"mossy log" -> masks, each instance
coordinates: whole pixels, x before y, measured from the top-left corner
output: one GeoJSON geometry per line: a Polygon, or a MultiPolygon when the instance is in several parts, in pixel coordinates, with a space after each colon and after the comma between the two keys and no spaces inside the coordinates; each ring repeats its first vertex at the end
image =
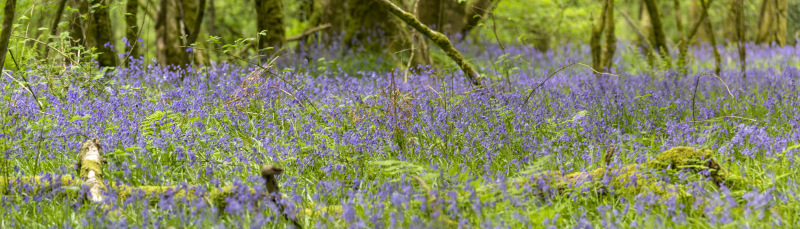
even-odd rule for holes
{"type": "MultiPolygon", "coordinates": [[[[157,204],[161,196],[169,196],[175,199],[193,200],[200,198],[206,199],[218,208],[224,209],[227,204],[227,198],[240,194],[235,186],[227,186],[206,191],[204,187],[195,185],[173,186],[133,186],[111,182],[105,180],[103,170],[104,160],[101,153],[102,149],[97,138],[86,141],[81,145],[78,159],[76,165],[78,177],[71,175],[53,176],[0,177],[0,194],[5,195],[24,194],[33,194],[45,192],[67,187],[75,187],[74,189],[68,188],[66,193],[72,193],[80,187],[85,187],[88,192],[82,197],[96,203],[101,203],[112,194],[118,200],[123,200],[133,196],[143,199],[149,199],[151,204],[157,204]]],[[[283,169],[270,165],[265,165],[261,173],[266,182],[266,190],[273,195],[270,199],[274,201],[279,194],[279,188],[275,176],[281,174],[283,169]]],[[[267,193],[259,193],[253,188],[248,188],[245,192],[249,191],[251,195],[264,195],[267,193]]],[[[57,197],[73,197],[73,195],[57,195],[57,197]]]]}
{"type": "MultiPolygon", "coordinates": [[[[617,194],[622,192],[632,194],[649,192],[666,197],[674,194],[683,195],[687,194],[677,185],[670,185],[653,178],[652,173],[675,172],[687,169],[692,172],[700,174],[718,186],[724,185],[733,190],[744,190],[754,183],[732,174],[721,168],[719,164],[712,159],[713,153],[709,150],[697,150],[691,147],[675,147],[659,154],[656,158],[645,163],[628,165],[617,168],[598,168],[590,171],[570,173],[565,175],[558,172],[545,172],[526,177],[522,177],[512,180],[508,187],[512,187],[517,190],[524,190],[532,187],[536,189],[546,188],[550,191],[555,191],[556,195],[579,189],[585,191],[594,192],[598,194],[606,194],[610,187],[615,187],[617,194]],[[538,181],[544,181],[549,187],[539,187],[538,181]]],[[[482,192],[494,192],[495,187],[483,187],[482,192]]]]}
{"type": "Polygon", "coordinates": [[[445,52],[447,56],[455,62],[462,70],[471,83],[476,86],[481,85],[481,80],[479,75],[470,63],[466,61],[462,55],[453,46],[449,39],[441,33],[432,30],[423,24],[412,14],[404,11],[388,0],[375,0],[379,3],[383,5],[393,14],[431,40],[445,52]]]}

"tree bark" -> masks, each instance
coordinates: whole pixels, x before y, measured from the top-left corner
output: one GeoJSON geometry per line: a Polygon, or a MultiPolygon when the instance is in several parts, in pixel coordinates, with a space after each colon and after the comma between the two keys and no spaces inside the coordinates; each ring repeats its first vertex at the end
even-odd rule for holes
{"type": "Polygon", "coordinates": [[[435,30],[447,35],[454,35],[462,31],[466,23],[466,7],[464,3],[459,3],[458,0],[419,0],[419,10],[416,14],[421,23],[429,26],[432,25],[436,25],[434,30],[435,30]],[[440,13],[439,9],[443,9],[440,13]]]}
{"type": "Polygon", "coordinates": [[[190,34],[187,40],[187,44],[192,44],[196,42],[196,41],[199,36],[203,19],[205,11],[206,5],[206,0],[199,0],[199,2],[197,6],[195,18],[192,19],[193,23],[190,27],[189,25],[190,30],[190,34]]]}
{"type": "MultiPolygon", "coordinates": [[[[706,41],[710,42],[710,36],[711,31],[705,26],[705,21],[711,20],[708,18],[706,18],[701,26],[698,30],[695,36],[695,42],[702,42],[706,41]]],[[[691,1],[689,5],[690,15],[693,21],[699,20],[703,13],[702,3],[700,1],[694,2],[696,1],[691,1]]],[[[704,13],[708,16],[708,11],[704,13]]]]}
{"type": "Polygon", "coordinates": [[[603,52],[602,61],[602,66],[605,71],[610,71],[612,66],[613,61],[613,57],[615,53],[616,45],[615,29],[614,10],[614,0],[604,0],[608,2],[608,7],[604,15],[605,19],[605,44],[603,52]]]}
{"type": "Polygon", "coordinates": [[[758,29],[756,39],[756,43],[768,44],[775,43],[781,46],[787,45],[787,12],[788,2],[785,0],[763,0],[762,3],[759,18],[758,29]]]}
{"type": "Polygon", "coordinates": [[[285,43],[285,29],[283,17],[284,15],[284,8],[282,0],[256,0],[255,5],[257,17],[257,33],[265,32],[265,35],[259,35],[258,42],[258,49],[261,54],[267,56],[276,51],[285,43]],[[273,50],[266,50],[272,46],[273,50]]]}
{"type": "Polygon", "coordinates": [[[108,6],[108,1],[101,1],[94,4],[99,4],[99,6],[94,8],[94,12],[89,14],[89,25],[85,26],[91,28],[91,33],[86,33],[92,35],[94,42],[90,45],[96,48],[100,53],[97,58],[100,67],[112,67],[117,66],[117,57],[113,49],[112,31],[108,6]]]}
{"type": "Polygon", "coordinates": [[[656,4],[655,0],[643,0],[645,4],[652,26],[653,32],[653,37],[655,49],[660,53],[662,57],[668,56],[669,52],[668,48],[666,44],[666,39],[657,4],[656,4]]]}
{"type": "MultiPolygon", "coordinates": [[[[716,75],[719,76],[721,72],[721,59],[719,51],[717,45],[715,37],[710,19],[707,16],[704,22],[705,27],[710,44],[712,46],[715,64],[714,70],[716,75]]],[[[703,9],[703,14],[708,15],[708,10],[709,6],[704,0],[700,0],[701,6],[702,11],[703,9]]],[[[710,0],[709,3],[710,5],[710,0]]]]}
{"type": "Polygon", "coordinates": [[[593,27],[590,39],[590,48],[592,60],[592,68],[602,71],[602,50],[601,43],[602,35],[604,28],[606,24],[605,21],[608,8],[608,0],[604,0],[602,6],[602,12],[600,17],[596,23],[593,27]]]}
{"type": "Polygon", "coordinates": [[[13,22],[15,15],[16,0],[7,0],[4,9],[4,16],[2,28],[2,31],[0,31],[0,74],[2,74],[4,66],[6,54],[8,50],[8,45],[10,40],[10,36],[13,28],[13,22]]]}
{"type": "MultiPolygon", "coordinates": [[[[129,57],[137,60],[140,56],[139,46],[142,45],[137,42],[138,38],[139,25],[137,23],[138,10],[139,6],[137,0],[126,0],[126,13],[125,17],[126,25],[126,38],[127,42],[125,49],[129,57]]],[[[129,59],[125,59],[127,60],[123,60],[128,67],[129,65],[129,59]]]]}
{"type": "Polygon", "coordinates": [[[389,52],[393,53],[407,48],[409,40],[401,21],[391,15],[389,8],[380,2],[373,0],[347,0],[348,9],[347,14],[348,18],[345,33],[344,41],[347,46],[346,49],[350,49],[350,47],[362,47],[366,50],[372,52],[389,52]]]}
{"type": "Polygon", "coordinates": [[[746,40],[744,32],[745,32],[744,21],[744,0],[732,0],[733,2],[732,7],[736,9],[734,18],[735,24],[735,39],[737,46],[739,56],[740,72],[743,78],[747,77],[746,76],[746,53],[745,42],[746,40]]]}
{"type": "Polygon", "coordinates": [[[180,47],[181,43],[179,36],[180,32],[178,23],[177,0],[161,0],[158,13],[158,17],[155,24],[156,30],[156,37],[157,59],[160,65],[165,67],[172,66],[183,68],[188,67],[188,59],[186,55],[185,49],[180,47]]]}
{"type": "Polygon", "coordinates": [[[611,68],[613,57],[616,46],[616,39],[614,35],[615,29],[613,15],[614,5],[613,0],[604,0],[600,19],[594,27],[592,33],[590,42],[591,46],[593,68],[598,71],[609,71],[611,68]],[[604,36],[605,42],[604,46],[601,46],[601,41],[604,36]]]}
{"type": "Polygon", "coordinates": [[[432,30],[422,24],[411,14],[404,11],[388,0],[373,0],[374,2],[379,3],[381,7],[385,7],[390,12],[430,39],[436,44],[461,68],[465,75],[470,81],[474,85],[478,86],[481,85],[481,80],[479,74],[474,69],[470,63],[466,61],[463,57],[452,45],[447,37],[440,33],[432,30]]]}
{"type": "MultiPolygon", "coordinates": [[[[86,38],[84,26],[84,21],[82,16],[84,11],[88,11],[88,6],[85,2],[78,0],[71,0],[69,5],[75,6],[79,11],[74,13],[69,17],[70,22],[68,27],[71,38],[71,47],[89,47],[86,38]]],[[[79,53],[75,50],[71,51],[76,55],[79,53]]]]}

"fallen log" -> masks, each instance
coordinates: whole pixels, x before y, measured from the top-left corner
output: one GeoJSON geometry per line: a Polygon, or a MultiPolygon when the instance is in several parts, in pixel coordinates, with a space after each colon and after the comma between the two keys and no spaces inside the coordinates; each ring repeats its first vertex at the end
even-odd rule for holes
{"type": "MultiPolygon", "coordinates": [[[[528,176],[518,177],[509,182],[508,187],[513,188],[518,192],[528,189],[546,189],[557,195],[577,190],[587,191],[602,195],[609,194],[608,190],[613,187],[622,192],[636,194],[636,193],[651,192],[658,195],[667,196],[677,193],[682,195],[680,187],[657,180],[654,174],[674,173],[684,171],[700,175],[718,186],[724,185],[733,190],[747,189],[751,185],[755,185],[755,183],[733,174],[725,170],[712,158],[713,154],[711,150],[700,150],[690,147],[675,147],[661,153],[654,159],[642,164],[632,164],[614,168],[607,167],[584,172],[577,172],[566,174],[560,172],[548,171],[528,176]]],[[[496,186],[488,185],[480,188],[483,193],[495,193],[496,186]]],[[[609,150],[606,159],[607,163],[613,156],[613,150],[609,150]]]]}
{"type": "MultiPolygon", "coordinates": [[[[14,195],[21,194],[34,195],[52,191],[60,188],[64,190],[53,198],[72,198],[74,193],[81,188],[85,188],[88,192],[77,198],[85,198],[93,203],[104,204],[109,201],[122,200],[132,197],[143,199],[149,199],[149,204],[156,205],[162,197],[168,196],[174,199],[187,200],[205,199],[219,209],[225,209],[229,197],[234,197],[241,194],[235,186],[227,186],[206,191],[204,187],[191,185],[157,186],[133,186],[106,181],[103,175],[104,160],[101,153],[102,149],[98,139],[94,138],[87,141],[81,145],[76,167],[77,177],[70,175],[54,176],[48,175],[42,176],[0,177],[0,194],[7,195],[14,195]]],[[[281,215],[293,224],[295,228],[302,228],[298,222],[282,210],[286,208],[280,200],[281,196],[276,176],[282,173],[284,169],[271,165],[262,166],[261,174],[265,181],[267,193],[258,193],[252,186],[245,191],[252,195],[269,195],[269,201],[277,206],[281,215]]]]}

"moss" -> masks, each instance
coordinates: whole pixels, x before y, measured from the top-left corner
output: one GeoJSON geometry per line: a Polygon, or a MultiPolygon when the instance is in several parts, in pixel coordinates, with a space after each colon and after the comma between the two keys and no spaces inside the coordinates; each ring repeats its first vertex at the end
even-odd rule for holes
{"type": "Polygon", "coordinates": [[[661,169],[669,167],[673,169],[686,166],[698,166],[703,165],[704,161],[702,161],[711,159],[712,151],[708,150],[697,150],[691,147],[675,147],[659,154],[655,159],[648,162],[647,165],[652,168],[657,169],[661,169]]]}
{"type": "MultiPolygon", "coordinates": [[[[655,159],[642,164],[631,164],[616,169],[598,168],[590,171],[570,173],[565,175],[557,171],[549,171],[513,179],[509,185],[511,194],[518,194],[533,186],[537,186],[536,180],[546,180],[549,186],[562,194],[576,189],[576,184],[581,184],[580,189],[604,194],[607,189],[606,185],[613,187],[614,193],[634,195],[641,193],[652,193],[667,199],[676,195],[680,197],[687,197],[691,196],[683,185],[677,184],[666,184],[650,175],[650,172],[661,173],[668,168],[670,173],[685,168],[692,168],[696,171],[703,169],[710,169],[712,173],[708,176],[717,184],[724,184],[732,190],[744,190],[756,183],[730,173],[720,167],[712,158],[713,152],[709,150],[697,150],[691,147],[674,147],[657,155],[655,159]],[[603,182],[604,177],[611,176],[611,181],[603,182]]],[[[499,195],[496,185],[488,185],[477,188],[479,192],[492,195],[499,195]]]]}
{"type": "Polygon", "coordinates": [[[80,175],[78,175],[82,178],[86,177],[88,175],[89,171],[94,171],[96,176],[100,179],[102,179],[102,167],[101,163],[94,161],[88,160],[84,160],[81,162],[80,175]]]}

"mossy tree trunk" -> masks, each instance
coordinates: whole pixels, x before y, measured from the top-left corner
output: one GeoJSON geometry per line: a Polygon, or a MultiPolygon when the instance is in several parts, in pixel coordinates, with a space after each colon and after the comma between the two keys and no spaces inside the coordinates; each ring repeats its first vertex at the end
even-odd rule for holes
{"type": "Polygon", "coordinates": [[[0,31],[0,74],[2,74],[4,66],[7,51],[13,24],[15,14],[16,0],[7,0],[4,9],[4,17],[2,27],[2,31],[0,31]]]}
{"type": "Polygon", "coordinates": [[[613,57],[616,46],[615,28],[613,16],[614,0],[603,0],[602,12],[600,17],[593,29],[590,40],[592,57],[592,67],[598,71],[609,71],[611,68],[613,57]],[[605,35],[605,45],[601,46],[603,35],[605,35]]]}
{"type": "Polygon", "coordinates": [[[669,50],[666,43],[666,39],[657,4],[655,0],[642,0],[644,1],[649,18],[650,24],[652,25],[653,37],[653,44],[655,49],[659,52],[662,57],[665,57],[669,55],[669,50]]]}
{"type": "Polygon", "coordinates": [[[787,0],[763,0],[761,6],[759,17],[757,34],[756,39],[756,43],[767,44],[775,43],[781,46],[787,45],[787,10],[788,4],[787,0]]]}
{"type": "Polygon", "coordinates": [[[285,40],[284,9],[283,1],[281,0],[255,0],[255,7],[257,18],[257,32],[260,33],[264,32],[264,34],[258,36],[258,49],[261,55],[269,55],[280,48],[284,44],[285,40]],[[271,50],[267,49],[271,47],[271,50]]]}
{"type": "MultiPolygon", "coordinates": [[[[690,15],[691,21],[696,21],[700,18],[703,13],[703,9],[699,1],[690,1],[689,6],[690,15]]],[[[710,37],[714,34],[708,34],[712,32],[706,27],[704,23],[700,28],[695,36],[695,42],[710,42],[710,37]]],[[[707,19],[704,21],[708,21],[708,17],[707,19]]]]}
{"type": "Polygon", "coordinates": [[[455,62],[462,70],[465,76],[473,85],[480,86],[481,84],[481,79],[478,73],[472,66],[452,45],[449,39],[441,33],[431,30],[416,19],[413,14],[407,13],[388,0],[372,0],[376,3],[379,3],[379,7],[383,7],[391,13],[415,29],[429,39],[443,50],[448,57],[455,62]]]}
{"type": "Polygon", "coordinates": [[[643,49],[648,63],[651,67],[654,66],[654,55],[656,55],[655,50],[657,48],[652,45],[655,41],[653,35],[653,31],[650,16],[644,3],[644,1],[639,1],[638,21],[638,25],[642,33],[641,38],[637,42],[640,47],[649,46],[644,48],[643,49]]]}
{"type": "MultiPolygon", "coordinates": [[[[137,42],[138,38],[139,25],[137,24],[138,8],[139,8],[137,0],[126,0],[126,13],[125,17],[126,25],[126,35],[125,35],[127,42],[125,49],[131,59],[132,58],[137,59],[141,56],[139,48],[141,44],[137,42]]],[[[129,65],[129,60],[123,60],[128,67],[129,65]]]]}

